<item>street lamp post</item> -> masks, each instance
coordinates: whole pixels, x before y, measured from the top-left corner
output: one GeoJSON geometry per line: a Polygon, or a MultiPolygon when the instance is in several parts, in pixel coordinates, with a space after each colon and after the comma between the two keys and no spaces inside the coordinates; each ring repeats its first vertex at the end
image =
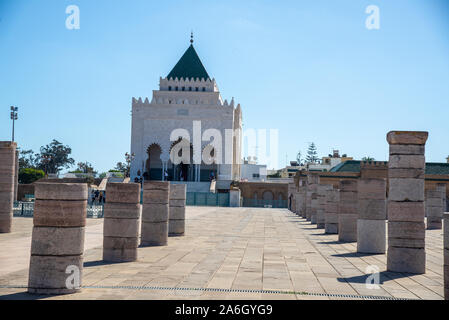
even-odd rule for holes
{"type": "Polygon", "coordinates": [[[10,109],[11,109],[11,113],[10,116],[13,124],[12,125],[12,142],[14,142],[14,136],[15,120],[18,120],[18,107],[11,106],[10,109]]]}

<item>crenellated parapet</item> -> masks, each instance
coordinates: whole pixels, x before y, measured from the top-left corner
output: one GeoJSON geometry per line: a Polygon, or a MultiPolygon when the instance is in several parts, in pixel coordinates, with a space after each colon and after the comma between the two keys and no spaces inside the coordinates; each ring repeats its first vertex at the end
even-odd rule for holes
{"type": "Polygon", "coordinates": [[[160,77],[160,81],[159,86],[161,91],[170,91],[193,92],[218,92],[219,90],[215,79],[193,78],[164,78],[160,77]]]}
{"type": "Polygon", "coordinates": [[[362,179],[365,178],[385,178],[387,177],[388,169],[388,162],[384,161],[361,161],[360,164],[360,174],[362,179]]]}

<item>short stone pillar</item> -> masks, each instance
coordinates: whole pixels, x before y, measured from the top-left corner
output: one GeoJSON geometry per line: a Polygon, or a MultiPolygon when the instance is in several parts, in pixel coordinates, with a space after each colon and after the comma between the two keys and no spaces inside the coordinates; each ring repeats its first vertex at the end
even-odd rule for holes
{"type": "Polygon", "coordinates": [[[357,231],[358,209],[357,184],[357,180],[347,180],[341,180],[339,184],[340,194],[339,194],[338,217],[338,240],[341,242],[357,242],[357,231]]]}
{"type": "Polygon", "coordinates": [[[384,254],[386,250],[386,179],[363,179],[363,178],[358,181],[358,210],[357,233],[357,252],[362,253],[384,254]]]}
{"type": "MultiPolygon", "coordinates": [[[[240,189],[230,189],[229,193],[230,207],[240,207],[240,203],[241,193],[240,189]]],[[[172,183],[171,187],[176,185],[174,185],[172,183]]]]}
{"type": "Polygon", "coordinates": [[[169,209],[169,198],[170,186],[169,182],[155,181],[144,182],[142,215],[141,240],[141,246],[165,246],[168,242],[168,231],[169,209]]]}
{"type": "Polygon", "coordinates": [[[288,186],[288,201],[289,209],[290,211],[295,213],[296,211],[294,197],[293,195],[296,188],[294,183],[289,183],[288,186]]]}
{"type": "Polygon", "coordinates": [[[307,182],[310,199],[310,220],[312,224],[316,224],[316,217],[318,206],[317,188],[319,183],[319,174],[315,172],[308,172],[307,177],[308,181],[307,182]]]}
{"type": "Polygon", "coordinates": [[[317,228],[322,229],[326,228],[325,227],[325,219],[326,205],[327,199],[326,201],[327,193],[328,191],[332,190],[333,186],[331,185],[325,185],[319,184],[317,187],[317,198],[318,203],[317,214],[317,228]]]}
{"type": "Polygon", "coordinates": [[[295,212],[297,216],[301,216],[301,208],[302,204],[301,199],[301,192],[299,191],[295,191],[293,195],[293,197],[295,204],[295,212]]]}
{"type": "MultiPolygon", "coordinates": [[[[180,236],[184,235],[185,231],[185,222],[186,200],[186,184],[171,184],[170,187],[169,210],[169,236],[180,236]]],[[[234,191],[238,191],[238,199],[240,204],[240,189],[230,190],[230,192],[234,191]]]]}
{"type": "Polygon", "coordinates": [[[445,300],[449,300],[449,212],[445,212],[447,213],[444,213],[444,236],[443,234],[444,240],[444,296],[445,300]]]}
{"type": "Polygon", "coordinates": [[[137,249],[139,244],[140,220],[140,184],[136,183],[108,183],[106,187],[107,197],[107,201],[104,207],[103,256],[103,261],[118,262],[129,262],[138,260],[138,253],[137,249]]]}
{"type": "Polygon", "coordinates": [[[307,202],[307,178],[302,176],[300,176],[299,181],[299,189],[298,187],[299,192],[299,196],[300,200],[299,203],[300,208],[299,209],[299,213],[300,217],[305,218],[306,218],[307,202]]]}
{"type": "Polygon", "coordinates": [[[0,141],[0,233],[10,233],[12,227],[13,207],[15,182],[14,184],[15,176],[15,169],[16,149],[17,145],[15,142],[5,141],[0,141]]]}
{"type": "Polygon", "coordinates": [[[330,234],[338,234],[338,216],[339,194],[339,189],[331,189],[326,191],[326,195],[325,216],[325,233],[330,234]]]}
{"type": "Polygon", "coordinates": [[[425,199],[427,222],[427,229],[431,230],[432,229],[442,229],[442,217],[445,210],[446,186],[445,184],[438,184],[435,189],[430,189],[426,190],[426,201],[425,199]]]}
{"type": "Polygon", "coordinates": [[[425,229],[424,218],[425,212],[424,203],[425,145],[428,136],[427,132],[392,131],[387,134],[387,140],[390,146],[390,156],[388,166],[389,187],[388,202],[388,237],[387,270],[392,272],[425,273],[425,229]]]}
{"type": "Polygon", "coordinates": [[[88,191],[87,184],[49,183],[35,183],[35,198],[31,252],[29,273],[28,292],[36,294],[64,294],[76,292],[80,290],[82,283],[84,240],[87,211],[87,201],[88,191]]]}
{"type": "MultiPolygon", "coordinates": [[[[15,159],[15,167],[14,184],[14,201],[17,201],[18,193],[18,187],[19,181],[18,183],[19,165],[19,150],[16,150],[15,159]]],[[[0,174],[1,176],[1,172],[0,174]]]]}
{"type": "Polygon", "coordinates": [[[312,191],[309,189],[311,188],[307,186],[305,193],[306,193],[306,204],[305,217],[307,221],[311,221],[311,214],[312,210],[311,207],[312,191]]]}

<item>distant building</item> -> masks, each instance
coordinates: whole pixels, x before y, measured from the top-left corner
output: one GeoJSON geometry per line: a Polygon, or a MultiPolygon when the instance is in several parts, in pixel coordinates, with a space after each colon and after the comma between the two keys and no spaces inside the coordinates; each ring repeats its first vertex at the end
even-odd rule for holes
{"type": "Polygon", "coordinates": [[[304,167],[308,168],[308,170],[313,171],[321,171],[325,172],[329,171],[333,168],[340,164],[350,160],[353,160],[353,157],[349,157],[345,154],[341,155],[340,157],[339,150],[333,150],[333,154],[330,154],[326,157],[322,157],[322,159],[321,163],[313,164],[308,164],[304,167]]]}
{"type": "Polygon", "coordinates": [[[295,173],[301,169],[301,165],[296,161],[290,161],[290,165],[283,168],[279,170],[281,179],[282,178],[291,178],[297,174],[295,173]]]}
{"type": "Polygon", "coordinates": [[[210,77],[203,65],[194,48],[192,39],[191,44],[176,65],[166,77],[159,80],[159,90],[154,90],[151,99],[132,99],[132,128],[131,151],[135,156],[131,163],[130,175],[132,181],[141,175],[147,180],[162,180],[179,181],[187,184],[189,192],[197,185],[206,184],[206,190],[209,191],[208,183],[212,179],[216,180],[217,189],[229,190],[230,184],[233,180],[240,180],[241,174],[240,162],[241,158],[241,142],[242,114],[240,105],[235,103],[233,98],[230,102],[222,98],[215,79],[210,77]],[[216,151],[210,141],[199,141],[197,146],[194,139],[195,135],[194,122],[201,125],[201,136],[207,129],[219,131],[223,139],[221,143],[223,152],[216,151]],[[235,135],[229,145],[231,154],[225,158],[225,149],[224,145],[227,131],[232,131],[235,135]],[[191,136],[189,140],[179,135],[177,140],[173,141],[171,135],[174,131],[179,129],[191,136]],[[178,164],[172,163],[170,155],[172,151],[182,157],[188,160],[178,164]],[[196,155],[202,158],[199,162],[196,155]]]}
{"type": "Polygon", "coordinates": [[[255,157],[247,157],[249,158],[243,160],[243,164],[241,166],[241,181],[247,181],[251,182],[266,181],[267,177],[267,169],[266,165],[257,164],[257,158],[255,157]]]}

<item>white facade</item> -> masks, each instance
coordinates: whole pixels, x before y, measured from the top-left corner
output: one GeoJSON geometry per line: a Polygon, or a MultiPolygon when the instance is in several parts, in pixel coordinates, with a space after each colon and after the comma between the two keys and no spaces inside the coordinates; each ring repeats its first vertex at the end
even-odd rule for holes
{"type": "Polygon", "coordinates": [[[132,99],[132,125],[131,152],[135,156],[131,163],[131,181],[140,174],[147,173],[147,179],[152,175],[152,179],[160,174],[160,178],[177,181],[206,181],[211,171],[217,180],[240,180],[241,140],[242,116],[240,105],[235,106],[234,98],[230,103],[222,98],[215,79],[193,78],[182,79],[175,78],[160,78],[159,90],[154,90],[151,101],[147,98],[132,99]],[[178,155],[187,152],[190,156],[190,163],[185,163],[178,165],[173,164],[170,158],[170,150],[180,150],[178,155]],[[203,163],[205,158],[200,156],[208,154],[212,164],[203,163]],[[221,143],[215,136],[219,131],[221,135],[221,143]],[[218,146],[221,146],[221,155],[218,146]]]}
{"type": "Polygon", "coordinates": [[[266,165],[262,165],[247,163],[245,163],[241,165],[241,180],[246,181],[252,182],[261,181],[266,181],[267,179],[267,169],[266,165]]]}

